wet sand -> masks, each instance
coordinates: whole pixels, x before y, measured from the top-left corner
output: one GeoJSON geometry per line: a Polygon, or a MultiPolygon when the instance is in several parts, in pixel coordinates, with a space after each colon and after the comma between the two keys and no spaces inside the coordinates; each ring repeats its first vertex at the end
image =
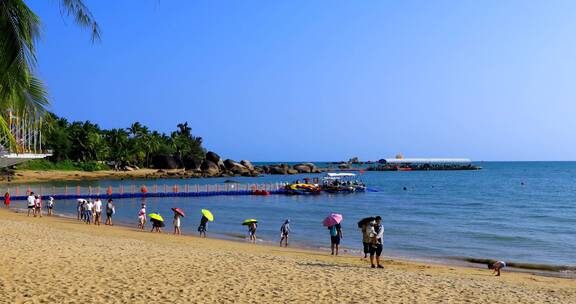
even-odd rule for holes
{"type": "Polygon", "coordinates": [[[573,303],[576,298],[576,280],[544,277],[521,273],[504,272],[502,277],[495,277],[487,270],[427,264],[385,259],[385,269],[371,269],[366,262],[355,256],[333,257],[322,252],[283,248],[213,239],[201,239],[194,237],[179,237],[168,234],[154,234],[124,227],[92,226],[64,218],[50,217],[36,218],[0,209],[0,302],[5,303],[225,303],[336,303],[362,302],[367,303],[573,303]]]}

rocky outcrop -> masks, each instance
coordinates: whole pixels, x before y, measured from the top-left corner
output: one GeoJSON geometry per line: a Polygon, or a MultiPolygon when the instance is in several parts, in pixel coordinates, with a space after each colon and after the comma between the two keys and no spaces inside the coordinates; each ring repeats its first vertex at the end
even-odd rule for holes
{"type": "Polygon", "coordinates": [[[255,168],[252,163],[248,160],[241,160],[240,163],[242,165],[248,169],[248,170],[253,171],[255,170],[255,168]]]}
{"type": "Polygon", "coordinates": [[[168,155],[157,155],[159,156],[154,156],[152,159],[152,166],[157,169],[176,169],[180,167],[180,161],[177,157],[168,155]]]}
{"type": "Polygon", "coordinates": [[[302,163],[300,164],[294,165],[293,168],[295,170],[299,172],[297,173],[318,173],[320,172],[314,163],[302,163]]]}
{"type": "Polygon", "coordinates": [[[201,164],[200,168],[203,174],[207,176],[219,176],[220,174],[220,169],[217,163],[215,163],[207,159],[205,159],[201,164]]]}
{"type": "Polygon", "coordinates": [[[189,156],[185,156],[182,161],[185,170],[199,170],[201,165],[202,161],[195,158],[196,157],[189,156]]]}
{"type": "Polygon", "coordinates": [[[206,153],[205,158],[207,160],[212,162],[216,164],[218,164],[221,160],[220,156],[214,152],[210,151],[206,153]]]}
{"type": "Polygon", "coordinates": [[[224,162],[225,168],[235,174],[243,175],[251,172],[250,171],[247,167],[230,159],[226,159],[224,162]]]}

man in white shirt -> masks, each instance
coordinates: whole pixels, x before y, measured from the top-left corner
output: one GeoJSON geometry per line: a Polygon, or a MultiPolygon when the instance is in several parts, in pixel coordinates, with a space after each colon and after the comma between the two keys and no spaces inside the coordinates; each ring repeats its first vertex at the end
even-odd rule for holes
{"type": "Polygon", "coordinates": [[[99,198],[94,201],[94,222],[96,225],[100,225],[101,223],[102,204],[101,200],[99,198]]]}
{"type": "Polygon", "coordinates": [[[29,217],[31,212],[33,212],[34,214],[35,210],[36,200],[33,192],[31,192],[27,198],[28,215],[29,217]]]}
{"type": "Polygon", "coordinates": [[[87,224],[91,224],[92,220],[93,210],[94,204],[90,201],[88,201],[85,206],[85,219],[87,224]]]}
{"type": "Polygon", "coordinates": [[[380,258],[383,248],[383,242],[384,228],[382,224],[382,218],[379,216],[376,217],[376,222],[373,226],[370,232],[371,241],[370,254],[370,260],[372,268],[384,268],[380,263],[380,258]],[[376,256],[376,262],[377,266],[374,265],[374,256],[376,256]]]}

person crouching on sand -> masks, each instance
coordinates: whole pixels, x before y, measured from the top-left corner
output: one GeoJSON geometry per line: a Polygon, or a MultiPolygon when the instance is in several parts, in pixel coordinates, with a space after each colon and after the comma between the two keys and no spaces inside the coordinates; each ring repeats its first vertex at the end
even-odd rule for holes
{"type": "Polygon", "coordinates": [[[200,224],[198,227],[199,236],[202,237],[206,238],[207,225],[208,219],[206,216],[202,216],[200,224]]]}
{"type": "Polygon", "coordinates": [[[493,274],[496,274],[496,276],[500,276],[501,270],[507,266],[505,262],[503,261],[498,261],[492,264],[488,264],[488,268],[492,270],[493,270],[493,274]]]}
{"type": "Polygon", "coordinates": [[[178,212],[174,211],[173,223],[174,229],[174,234],[177,235],[181,235],[181,229],[180,231],[181,221],[181,216],[178,212]]]}
{"type": "Polygon", "coordinates": [[[141,208],[138,213],[138,220],[139,220],[138,224],[138,228],[142,230],[146,229],[145,228],[146,220],[146,205],[143,203],[142,202],[141,208]]]}
{"type": "Polygon", "coordinates": [[[280,247],[282,247],[282,243],[284,240],[286,248],[288,245],[288,236],[291,231],[290,226],[290,220],[288,219],[286,219],[280,229],[280,233],[281,237],[280,242],[280,247]]]}

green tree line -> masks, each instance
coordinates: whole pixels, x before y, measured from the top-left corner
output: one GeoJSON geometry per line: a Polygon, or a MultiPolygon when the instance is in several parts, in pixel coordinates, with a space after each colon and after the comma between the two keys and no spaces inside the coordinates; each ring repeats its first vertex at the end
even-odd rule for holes
{"type": "MultiPolygon", "coordinates": [[[[102,129],[99,125],[89,121],[76,121],[70,122],[65,118],[59,117],[52,113],[48,113],[42,126],[42,137],[43,149],[52,150],[52,156],[47,159],[54,163],[70,161],[78,164],[97,163],[107,163],[114,167],[118,168],[126,166],[153,167],[153,158],[158,157],[171,157],[181,163],[185,158],[200,161],[205,157],[205,150],[202,146],[202,138],[194,136],[190,127],[187,122],[181,123],[176,126],[176,130],[168,134],[151,130],[139,122],[134,122],[127,128],[102,129]]],[[[25,166],[34,167],[34,163],[31,164],[25,166]]]]}

